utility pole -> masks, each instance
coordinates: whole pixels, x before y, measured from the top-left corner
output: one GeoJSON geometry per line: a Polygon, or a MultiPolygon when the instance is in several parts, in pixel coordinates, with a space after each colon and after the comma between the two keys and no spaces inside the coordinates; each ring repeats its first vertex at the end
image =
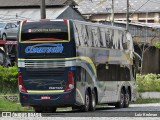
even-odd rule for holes
{"type": "Polygon", "coordinates": [[[128,32],[129,28],[129,0],[127,0],[127,7],[126,20],[126,29],[128,32]]]}
{"type": "Polygon", "coordinates": [[[114,25],[114,0],[112,0],[112,4],[111,13],[111,20],[112,18],[111,23],[113,27],[114,25]]]}
{"type": "Polygon", "coordinates": [[[46,19],[46,9],[45,0],[41,0],[41,19],[46,19]]]}

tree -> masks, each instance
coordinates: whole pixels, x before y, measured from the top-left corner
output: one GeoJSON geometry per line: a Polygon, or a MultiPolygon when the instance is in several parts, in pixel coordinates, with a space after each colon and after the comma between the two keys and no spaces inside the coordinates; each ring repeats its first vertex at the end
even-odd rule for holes
{"type": "MultiPolygon", "coordinates": [[[[143,35],[141,37],[142,40],[144,36],[144,42],[143,40],[142,44],[137,43],[138,47],[139,46],[141,53],[141,60],[142,58],[140,65],[141,63],[140,70],[140,74],[142,74],[143,66],[144,59],[144,55],[150,48],[154,46],[158,48],[160,48],[160,42],[157,42],[156,43],[157,44],[153,44],[156,42],[153,41],[157,41],[158,38],[160,38],[160,33],[159,35],[160,29],[158,28],[159,29],[155,28],[152,28],[151,26],[151,28],[147,26],[145,27],[143,27],[141,31],[143,35]],[[150,36],[151,32],[152,33],[151,37],[152,36],[151,38],[150,36]]],[[[159,41],[160,41],[160,39],[158,40],[159,41]]]]}

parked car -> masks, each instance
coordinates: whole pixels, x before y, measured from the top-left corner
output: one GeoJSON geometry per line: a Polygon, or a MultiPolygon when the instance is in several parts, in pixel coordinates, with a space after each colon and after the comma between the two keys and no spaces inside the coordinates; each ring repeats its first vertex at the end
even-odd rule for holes
{"type": "Polygon", "coordinates": [[[18,26],[14,23],[0,22],[0,39],[5,40],[11,39],[16,40],[17,36],[18,28],[18,26]]]}
{"type": "Polygon", "coordinates": [[[4,51],[1,49],[0,50],[0,65],[5,66],[3,67],[7,67],[11,66],[11,61],[8,55],[6,55],[4,51]]]}

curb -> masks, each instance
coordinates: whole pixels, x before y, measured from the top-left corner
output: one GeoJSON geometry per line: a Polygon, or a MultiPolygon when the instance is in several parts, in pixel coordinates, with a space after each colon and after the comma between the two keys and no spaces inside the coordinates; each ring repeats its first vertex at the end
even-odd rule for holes
{"type": "Polygon", "coordinates": [[[150,98],[153,99],[160,99],[160,92],[141,92],[137,93],[137,98],[150,99],[150,98]]]}

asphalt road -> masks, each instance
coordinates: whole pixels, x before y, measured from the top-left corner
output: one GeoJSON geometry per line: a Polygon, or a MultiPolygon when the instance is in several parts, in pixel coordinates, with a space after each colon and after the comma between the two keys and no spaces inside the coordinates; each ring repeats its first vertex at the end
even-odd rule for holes
{"type": "Polygon", "coordinates": [[[75,111],[77,110],[73,111],[71,110],[63,111],[59,110],[55,113],[50,113],[52,114],[45,113],[41,115],[44,117],[160,117],[160,103],[156,103],[152,104],[131,104],[129,108],[126,108],[118,109],[114,107],[110,106],[100,106],[96,108],[96,111],[92,112],[85,112],[75,111]]]}

